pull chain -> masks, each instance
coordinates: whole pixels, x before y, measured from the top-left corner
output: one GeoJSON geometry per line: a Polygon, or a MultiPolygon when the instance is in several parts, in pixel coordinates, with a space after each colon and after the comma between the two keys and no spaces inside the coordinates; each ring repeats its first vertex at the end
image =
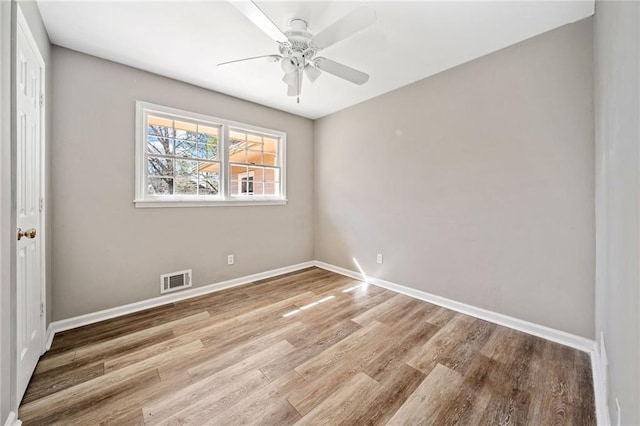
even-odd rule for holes
{"type": "Polygon", "coordinates": [[[301,103],[300,102],[301,83],[301,79],[302,69],[298,69],[298,71],[296,74],[297,100],[297,104],[301,103]]]}

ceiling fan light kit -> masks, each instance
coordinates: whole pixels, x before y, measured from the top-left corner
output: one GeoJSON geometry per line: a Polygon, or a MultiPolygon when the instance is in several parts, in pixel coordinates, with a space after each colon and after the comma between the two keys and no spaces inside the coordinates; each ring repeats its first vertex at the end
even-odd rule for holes
{"type": "Polygon", "coordinates": [[[356,84],[361,85],[368,81],[370,75],[323,57],[316,57],[317,52],[347,38],[374,23],[376,19],[375,11],[365,6],[359,7],[314,36],[308,30],[307,22],[301,19],[292,19],[289,23],[288,30],[283,32],[253,1],[233,1],[233,5],[250,20],[278,44],[279,55],[265,55],[224,62],[217,65],[221,66],[246,61],[279,62],[284,73],[283,81],[287,84],[287,95],[296,97],[299,104],[304,72],[310,82],[314,83],[323,71],[356,84]]]}

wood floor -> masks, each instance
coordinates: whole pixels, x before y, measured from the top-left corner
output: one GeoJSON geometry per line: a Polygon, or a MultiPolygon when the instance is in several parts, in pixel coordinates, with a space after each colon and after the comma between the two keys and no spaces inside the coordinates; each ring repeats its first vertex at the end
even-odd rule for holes
{"type": "Polygon", "coordinates": [[[24,424],[117,424],[220,424],[347,424],[522,425],[595,425],[594,399],[588,354],[312,267],[302,271],[57,334],[50,351],[40,360],[18,414],[24,424]]]}

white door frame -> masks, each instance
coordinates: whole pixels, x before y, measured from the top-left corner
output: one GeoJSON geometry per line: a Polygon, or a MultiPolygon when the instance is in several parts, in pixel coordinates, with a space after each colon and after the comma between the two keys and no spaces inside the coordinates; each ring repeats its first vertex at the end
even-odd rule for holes
{"type": "MultiPolygon", "coordinates": [[[[35,54],[41,70],[41,83],[40,92],[41,96],[40,125],[41,126],[39,146],[40,150],[40,202],[42,207],[40,213],[40,220],[38,232],[38,238],[40,238],[41,286],[40,284],[42,309],[40,353],[43,354],[46,350],[47,343],[46,322],[47,303],[46,298],[46,233],[46,179],[45,142],[46,132],[45,128],[46,104],[45,90],[46,86],[46,66],[44,60],[26,20],[19,4],[17,4],[17,22],[16,31],[22,31],[25,35],[27,42],[35,54]]],[[[12,84],[16,84],[15,79],[12,84]]],[[[15,39],[17,44],[17,36],[15,39]]],[[[16,140],[13,144],[17,144],[16,140]]]]}

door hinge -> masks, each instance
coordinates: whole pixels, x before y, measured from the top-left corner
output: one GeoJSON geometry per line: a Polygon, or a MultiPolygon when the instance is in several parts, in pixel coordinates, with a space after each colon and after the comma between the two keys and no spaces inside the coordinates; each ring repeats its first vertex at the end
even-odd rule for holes
{"type": "Polygon", "coordinates": [[[40,304],[40,316],[42,317],[44,314],[44,306],[42,302],[40,304]]]}
{"type": "Polygon", "coordinates": [[[39,202],[39,211],[42,212],[44,207],[44,201],[43,197],[40,197],[39,202]]]}
{"type": "Polygon", "coordinates": [[[40,107],[42,107],[44,103],[44,94],[41,93],[39,97],[40,107]]]}

